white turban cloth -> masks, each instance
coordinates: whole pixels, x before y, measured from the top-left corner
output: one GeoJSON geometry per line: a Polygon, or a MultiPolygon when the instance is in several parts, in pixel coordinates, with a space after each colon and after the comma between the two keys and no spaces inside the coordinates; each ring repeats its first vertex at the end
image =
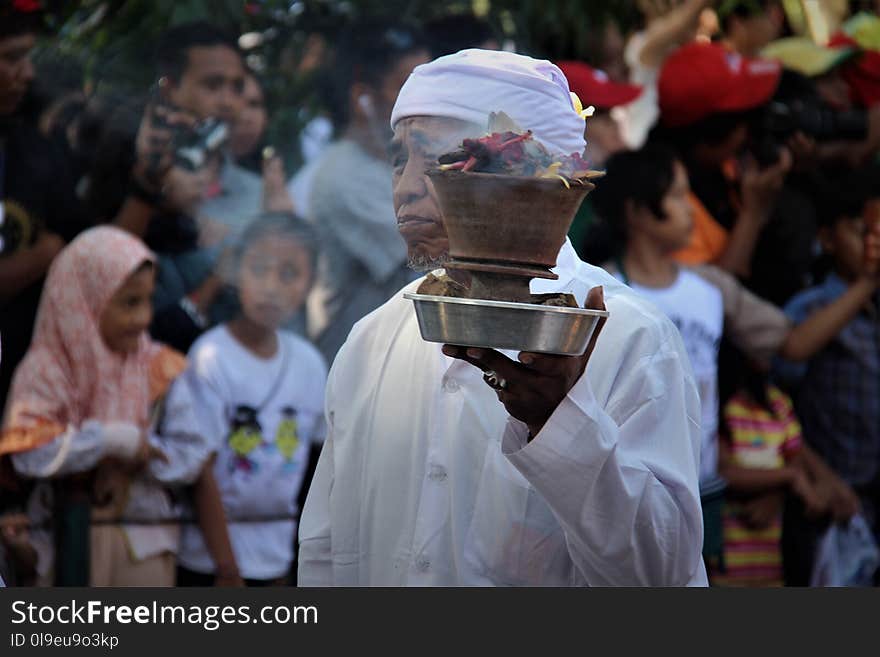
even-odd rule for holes
{"type": "Polygon", "coordinates": [[[475,123],[485,130],[491,112],[504,112],[524,130],[531,130],[534,138],[541,142],[554,155],[566,155],[584,152],[584,120],[574,109],[567,80],[562,71],[551,62],[509,52],[467,49],[416,67],[403,86],[392,111],[391,122],[392,129],[402,119],[418,116],[443,117],[475,123]]]}

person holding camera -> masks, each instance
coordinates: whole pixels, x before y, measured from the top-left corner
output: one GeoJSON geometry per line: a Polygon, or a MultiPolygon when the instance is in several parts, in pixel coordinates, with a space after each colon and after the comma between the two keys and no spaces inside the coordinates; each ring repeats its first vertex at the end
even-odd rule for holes
{"type": "Polygon", "coordinates": [[[113,221],[142,238],[161,255],[163,274],[157,283],[156,318],[152,329],[154,336],[185,352],[199,334],[229,311],[223,301],[222,256],[231,240],[270,200],[259,177],[236,164],[228,150],[228,132],[243,110],[246,69],[236,41],[208,23],[196,22],[176,26],[165,33],[158,46],[158,82],[137,129],[132,167],[127,182],[120,186],[126,192],[113,221]],[[168,194],[187,186],[182,204],[168,194]],[[177,221],[167,221],[169,212],[178,215],[177,221]]]}
{"type": "MultiPolygon", "coordinates": [[[[198,146],[199,137],[208,137],[212,131],[222,132],[241,112],[245,67],[235,41],[209,24],[191,23],[173,28],[164,34],[157,49],[157,82],[143,116],[137,134],[135,155],[125,202],[115,220],[117,224],[140,236],[145,234],[155,208],[161,204],[165,176],[186,147],[198,146]]],[[[257,178],[227,163],[218,174],[221,189],[253,215],[259,208],[260,186],[257,178]]]]}
{"type": "Polygon", "coordinates": [[[687,170],[693,192],[690,197],[695,223],[689,244],[675,255],[679,261],[689,265],[712,263],[733,274],[748,279],[758,238],[773,214],[787,175],[792,165],[792,156],[788,148],[780,147],[775,162],[760,162],[750,150],[754,120],[771,100],[779,84],[782,69],[777,62],[745,58],[714,44],[690,43],[671,54],[663,65],[658,82],[660,119],[652,132],[651,141],[667,143],[676,150],[687,170]]]}
{"type": "MultiPolygon", "coordinates": [[[[211,303],[220,291],[219,278],[213,275],[218,257],[218,249],[206,249],[201,245],[198,212],[223,157],[217,145],[199,158],[192,160],[175,157],[168,171],[163,174],[162,193],[149,207],[148,221],[141,237],[158,258],[155,291],[153,297],[155,313],[151,331],[154,338],[184,353],[208,325],[198,310],[197,302],[211,303]]],[[[125,215],[127,205],[132,205],[130,190],[139,183],[132,181],[136,174],[128,173],[137,157],[138,127],[143,111],[139,106],[124,106],[111,115],[99,140],[94,164],[87,177],[86,201],[97,222],[106,223],[125,215]]]]}

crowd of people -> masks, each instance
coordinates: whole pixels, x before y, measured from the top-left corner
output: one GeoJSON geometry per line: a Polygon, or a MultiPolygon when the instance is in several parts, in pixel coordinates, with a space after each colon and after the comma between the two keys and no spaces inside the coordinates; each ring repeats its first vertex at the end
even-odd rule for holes
{"type": "Polygon", "coordinates": [[[36,44],[51,41],[39,3],[0,0],[0,573],[7,585],[176,586],[367,585],[878,585],[880,575],[880,7],[853,2],[827,12],[828,35],[815,35],[815,21],[781,0],[637,1],[642,20],[637,31],[597,30],[596,61],[546,61],[542,52],[519,53],[476,17],[460,14],[419,26],[395,20],[359,19],[342,28],[325,54],[327,113],[312,120],[297,143],[268,142],[273,114],[262,73],[249,68],[237,38],[205,21],[171,26],[156,45],[153,86],[136,99],[87,94],[84,86],[54,98],[37,94],[36,44]],[[578,210],[556,265],[557,281],[533,281],[533,292],[569,292],[585,307],[610,310],[609,320],[580,359],[426,344],[400,291],[416,292],[425,273],[444,266],[449,246],[426,169],[466,138],[483,134],[490,113],[502,111],[554,153],[585,152],[593,168],[606,172],[578,210]],[[295,149],[302,167],[286,172],[284,155],[295,149]],[[584,123],[568,91],[594,111],[584,123]]]}

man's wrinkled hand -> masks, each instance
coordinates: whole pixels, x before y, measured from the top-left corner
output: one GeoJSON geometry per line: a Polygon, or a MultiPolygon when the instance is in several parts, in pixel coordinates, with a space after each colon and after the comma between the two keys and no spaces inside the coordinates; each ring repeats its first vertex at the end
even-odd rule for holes
{"type": "MultiPolygon", "coordinates": [[[[499,399],[510,415],[526,424],[532,437],[536,436],[549,418],[583,374],[606,319],[602,318],[598,323],[584,354],[580,356],[563,356],[525,352],[520,353],[518,362],[510,359],[500,352],[490,349],[444,345],[443,354],[463,360],[479,368],[485,373],[494,373],[494,381],[488,382],[495,389],[499,399]]],[[[588,294],[585,308],[605,311],[604,294],[602,287],[594,287],[588,294]]]]}

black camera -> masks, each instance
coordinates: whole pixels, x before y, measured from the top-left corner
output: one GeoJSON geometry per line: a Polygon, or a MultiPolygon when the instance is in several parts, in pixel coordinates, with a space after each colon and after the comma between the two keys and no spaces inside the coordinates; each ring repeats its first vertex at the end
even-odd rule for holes
{"type": "Polygon", "coordinates": [[[868,134],[867,114],[861,110],[837,111],[814,99],[794,99],[786,101],[776,100],[770,102],[757,114],[753,132],[753,154],[762,166],[770,165],[778,161],[780,148],[798,131],[818,141],[863,140],[868,134]]]}
{"type": "Polygon", "coordinates": [[[210,155],[217,152],[226,142],[228,135],[228,127],[224,122],[211,118],[199,122],[191,129],[178,131],[175,136],[174,141],[175,165],[190,171],[197,171],[204,167],[210,155]]]}
{"type": "MultiPolygon", "coordinates": [[[[152,125],[172,132],[172,147],[174,154],[174,165],[190,171],[196,171],[204,167],[210,155],[221,149],[228,139],[228,127],[226,123],[214,118],[203,119],[191,127],[175,126],[170,124],[161,113],[157,111],[160,107],[167,111],[174,111],[178,109],[166,102],[157,101],[151,117],[152,125]]],[[[154,96],[158,96],[158,91],[154,91],[154,96]]]]}

